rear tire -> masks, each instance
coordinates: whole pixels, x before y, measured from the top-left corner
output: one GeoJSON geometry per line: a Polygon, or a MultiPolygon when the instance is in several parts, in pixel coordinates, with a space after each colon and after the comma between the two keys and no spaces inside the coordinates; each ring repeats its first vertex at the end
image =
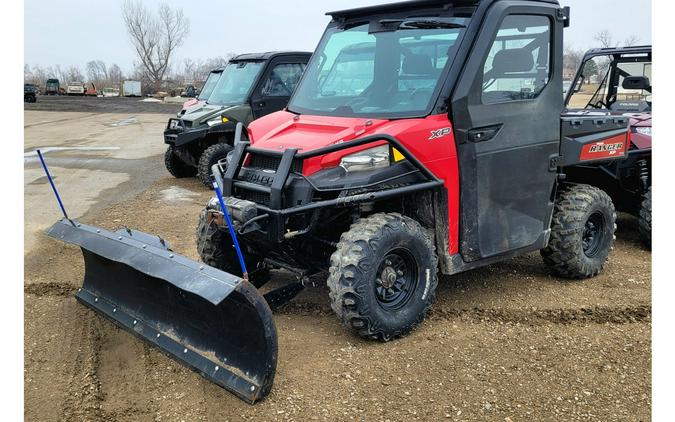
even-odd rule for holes
{"type": "Polygon", "coordinates": [[[216,164],[220,160],[226,158],[229,152],[233,150],[233,147],[224,143],[217,143],[209,147],[204,151],[199,159],[198,168],[198,175],[203,184],[213,190],[211,167],[216,164]]]}
{"type": "MultiPolygon", "coordinates": [[[[208,209],[201,210],[197,230],[197,248],[201,261],[208,265],[234,275],[241,277],[242,273],[238,258],[229,233],[225,230],[220,229],[215,222],[208,222],[208,209]]],[[[246,248],[241,239],[238,239],[244,255],[246,267],[249,272],[250,281],[257,287],[261,286],[269,280],[269,271],[265,268],[259,265],[262,261],[258,256],[247,252],[246,248]]]]}
{"type": "Polygon", "coordinates": [[[331,257],[328,283],[332,308],[343,324],[361,337],[383,341],[388,341],[408,334],[423,320],[433,301],[437,284],[437,260],[432,239],[417,221],[399,214],[374,214],[353,224],[348,232],[343,233],[336,250],[331,257]]]}
{"type": "Polygon", "coordinates": [[[177,178],[191,177],[197,175],[197,169],[183,162],[175,153],[173,146],[169,146],[165,154],[164,160],[165,166],[169,173],[173,176],[177,178]]]}
{"type": "Polygon", "coordinates": [[[540,251],[544,261],[556,275],[567,278],[578,279],[590,278],[599,274],[607,260],[614,243],[616,227],[616,212],[610,197],[604,191],[592,186],[580,184],[581,185],[562,185],[556,200],[551,228],[551,236],[548,247],[540,251]]]}
{"type": "Polygon", "coordinates": [[[652,222],[652,189],[653,188],[649,187],[642,201],[639,216],[639,230],[641,238],[644,244],[647,248],[651,250],[652,242],[651,236],[652,222]]]}

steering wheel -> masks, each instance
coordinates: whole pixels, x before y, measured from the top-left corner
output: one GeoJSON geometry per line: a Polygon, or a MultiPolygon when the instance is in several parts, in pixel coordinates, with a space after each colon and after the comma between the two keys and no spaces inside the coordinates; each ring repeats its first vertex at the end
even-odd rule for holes
{"type": "Polygon", "coordinates": [[[596,109],[603,109],[601,108],[609,109],[609,105],[608,107],[601,99],[594,104],[590,104],[591,106],[592,107],[596,109]]]}

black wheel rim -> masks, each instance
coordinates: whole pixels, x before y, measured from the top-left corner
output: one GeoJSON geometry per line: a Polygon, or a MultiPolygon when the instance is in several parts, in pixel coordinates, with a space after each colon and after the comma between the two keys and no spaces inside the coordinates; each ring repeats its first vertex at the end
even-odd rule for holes
{"type": "Polygon", "coordinates": [[[418,282],[419,277],[416,262],[410,252],[401,248],[397,248],[392,250],[385,255],[379,266],[376,274],[375,287],[375,292],[378,303],[386,310],[392,311],[400,309],[406,305],[415,292],[418,282]]]}
{"type": "Polygon", "coordinates": [[[603,241],[605,222],[604,216],[599,211],[590,215],[586,222],[583,233],[582,240],[582,247],[585,255],[592,258],[598,253],[601,248],[603,241]]]}

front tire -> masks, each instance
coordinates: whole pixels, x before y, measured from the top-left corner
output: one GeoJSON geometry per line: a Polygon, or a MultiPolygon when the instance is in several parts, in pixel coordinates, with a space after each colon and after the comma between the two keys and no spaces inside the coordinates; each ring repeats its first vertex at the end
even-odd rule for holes
{"type": "Polygon", "coordinates": [[[343,324],[361,337],[383,341],[387,341],[407,335],[423,320],[433,301],[437,284],[437,259],[432,238],[416,220],[397,214],[375,214],[360,220],[342,235],[336,251],[332,254],[328,282],[332,308],[343,324]]]}
{"type": "Polygon", "coordinates": [[[219,162],[219,160],[226,158],[229,152],[233,150],[233,147],[224,143],[217,143],[207,148],[202,154],[199,160],[198,167],[198,175],[203,184],[207,187],[211,189],[213,188],[212,183],[212,178],[211,167],[219,162]]]}
{"type": "Polygon", "coordinates": [[[164,160],[165,166],[169,173],[173,176],[177,178],[191,177],[197,175],[197,169],[183,162],[176,154],[173,146],[169,146],[166,150],[164,160]]]}
{"type": "MultiPolygon", "coordinates": [[[[208,265],[234,275],[242,277],[242,273],[238,258],[229,233],[225,230],[220,229],[214,221],[208,221],[208,209],[203,209],[200,214],[198,225],[196,230],[197,248],[201,261],[208,265]]],[[[254,254],[248,252],[243,242],[239,239],[240,246],[242,247],[246,266],[249,273],[250,280],[256,287],[260,287],[269,280],[269,273],[268,269],[261,265],[262,260],[254,254]]]]}
{"type": "Polygon", "coordinates": [[[651,250],[652,241],[651,237],[652,221],[652,189],[653,188],[649,187],[642,201],[639,216],[639,230],[641,238],[644,244],[647,248],[651,250]]]}
{"type": "Polygon", "coordinates": [[[563,185],[558,194],[555,205],[551,229],[551,236],[548,247],[541,251],[544,261],[556,275],[567,278],[582,279],[593,277],[599,274],[607,260],[614,243],[616,227],[616,212],[610,197],[603,191],[593,186],[580,184],[581,185],[563,185]]]}

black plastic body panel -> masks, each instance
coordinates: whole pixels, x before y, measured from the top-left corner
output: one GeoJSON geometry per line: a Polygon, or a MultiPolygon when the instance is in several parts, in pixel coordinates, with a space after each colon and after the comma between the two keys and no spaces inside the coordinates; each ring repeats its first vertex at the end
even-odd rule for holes
{"type": "Polygon", "coordinates": [[[562,166],[567,167],[589,162],[622,160],[626,157],[629,143],[628,130],[628,118],[619,116],[575,116],[563,115],[561,119],[561,146],[562,166]],[[608,152],[595,159],[584,158],[584,148],[591,144],[602,144],[609,143],[617,146],[622,142],[622,148],[614,150],[612,155],[607,155],[613,152],[608,152]]]}

